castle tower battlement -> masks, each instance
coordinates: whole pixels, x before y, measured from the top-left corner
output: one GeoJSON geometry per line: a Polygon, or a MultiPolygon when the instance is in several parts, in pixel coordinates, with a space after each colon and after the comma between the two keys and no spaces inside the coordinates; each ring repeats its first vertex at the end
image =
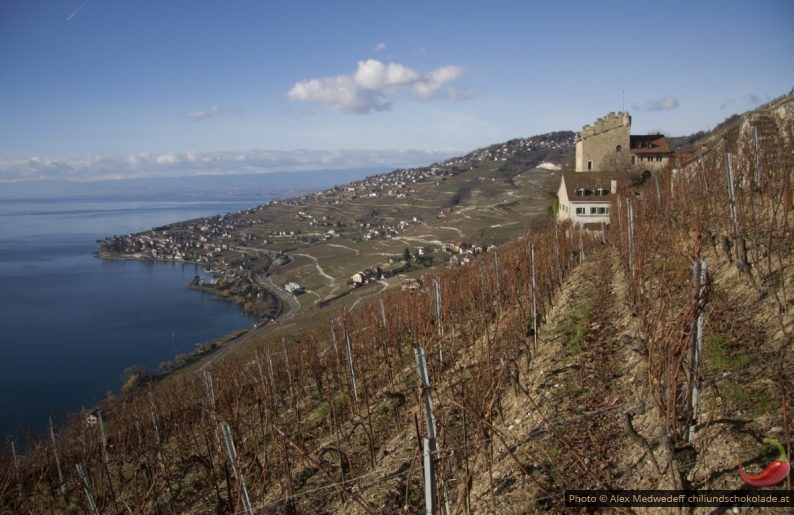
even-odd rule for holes
{"type": "Polygon", "coordinates": [[[616,156],[621,159],[628,155],[630,139],[631,118],[628,112],[612,112],[596,120],[593,125],[585,125],[576,137],[576,171],[600,171],[614,168],[616,156]]]}
{"type": "Polygon", "coordinates": [[[655,170],[663,169],[667,165],[672,154],[668,141],[661,135],[631,135],[631,117],[627,111],[611,112],[598,119],[591,125],[585,125],[577,135],[575,142],[576,149],[575,172],[591,172],[625,170],[635,167],[638,169],[655,170]]]}
{"type": "Polygon", "coordinates": [[[582,131],[577,134],[577,140],[595,136],[611,130],[622,128],[630,129],[631,122],[631,118],[628,112],[611,112],[595,121],[594,125],[587,125],[583,126],[582,131]]]}

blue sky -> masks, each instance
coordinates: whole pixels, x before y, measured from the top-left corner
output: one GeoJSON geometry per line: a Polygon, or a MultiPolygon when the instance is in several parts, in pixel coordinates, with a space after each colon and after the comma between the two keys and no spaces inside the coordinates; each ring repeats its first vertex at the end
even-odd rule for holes
{"type": "Polygon", "coordinates": [[[207,173],[231,173],[381,165],[385,168],[424,163],[511,138],[564,129],[576,130],[607,112],[625,107],[632,112],[635,134],[657,129],[676,136],[710,128],[731,114],[744,111],[794,88],[794,3],[789,0],[741,2],[484,2],[448,1],[420,2],[346,1],[330,2],[51,0],[1,0],[0,17],[0,181],[45,178],[90,179],[207,173]]]}

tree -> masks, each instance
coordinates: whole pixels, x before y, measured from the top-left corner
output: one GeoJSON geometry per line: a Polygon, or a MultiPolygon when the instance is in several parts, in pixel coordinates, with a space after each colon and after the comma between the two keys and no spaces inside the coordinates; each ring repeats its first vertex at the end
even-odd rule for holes
{"type": "Polygon", "coordinates": [[[403,259],[406,263],[410,263],[412,259],[412,256],[409,248],[407,246],[404,250],[403,255],[403,259]]]}

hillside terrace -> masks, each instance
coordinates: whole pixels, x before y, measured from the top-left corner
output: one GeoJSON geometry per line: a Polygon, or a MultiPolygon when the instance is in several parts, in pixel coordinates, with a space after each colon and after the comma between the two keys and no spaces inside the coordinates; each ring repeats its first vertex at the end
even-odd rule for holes
{"type": "MultiPolygon", "coordinates": [[[[484,248],[504,240],[508,227],[524,222],[518,217],[506,222],[504,217],[519,215],[514,206],[526,201],[535,206],[545,195],[533,185],[519,193],[537,179],[521,178],[518,186],[513,180],[536,164],[571,150],[574,133],[554,133],[547,135],[519,139],[477,150],[464,156],[422,167],[400,169],[298,197],[276,200],[236,213],[206,217],[154,228],[142,233],[108,237],[102,243],[99,255],[104,257],[199,263],[215,277],[210,284],[223,296],[235,297],[241,304],[260,298],[266,294],[257,278],[274,272],[273,279],[283,284],[292,280],[308,285],[307,289],[319,298],[328,298],[338,294],[346,279],[356,271],[383,264],[386,256],[400,255],[405,248],[427,248],[441,264],[455,265],[467,262],[476,251],[467,249],[484,248]],[[272,261],[287,258],[280,266],[271,267],[272,261]],[[475,245],[487,234],[489,242],[475,245]],[[560,154],[546,154],[547,150],[559,150],[560,154]],[[506,156],[509,163],[495,163],[506,156]],[[541,154],[525,154],[539,149],[541,154]],[[323,260],[320,265],[313,257],[323,260]]],[[[433,257],[425,257],[422,262],[433,263],[433,257]]]]}

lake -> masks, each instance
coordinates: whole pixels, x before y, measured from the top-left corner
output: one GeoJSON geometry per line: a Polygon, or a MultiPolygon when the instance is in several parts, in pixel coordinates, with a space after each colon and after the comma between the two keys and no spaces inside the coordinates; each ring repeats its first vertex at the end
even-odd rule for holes
{"type": "Polygon", "coordinates": [[[173,359],[176,350],[189,353],[197,344],[214,339],[254,322],[251,318],[241,316],[241,307],[186,288],[194,276],[205,273],[196,265],[110,260],[100,260],[92,254],[98,250],[97,240],[112,234],[127,234],[178,221],[246,209],[270,200],[261,197],[208,199],[186,198],[115,198],[51,199],[0,199],[0,392],[0,434],[23,431],[27,427],[42,432],[50,415],[56,422],[64,413],[91,406],[109,391],[119,392],[123,370],[135,364],[156,369],[162,361],[173,359]]]}

